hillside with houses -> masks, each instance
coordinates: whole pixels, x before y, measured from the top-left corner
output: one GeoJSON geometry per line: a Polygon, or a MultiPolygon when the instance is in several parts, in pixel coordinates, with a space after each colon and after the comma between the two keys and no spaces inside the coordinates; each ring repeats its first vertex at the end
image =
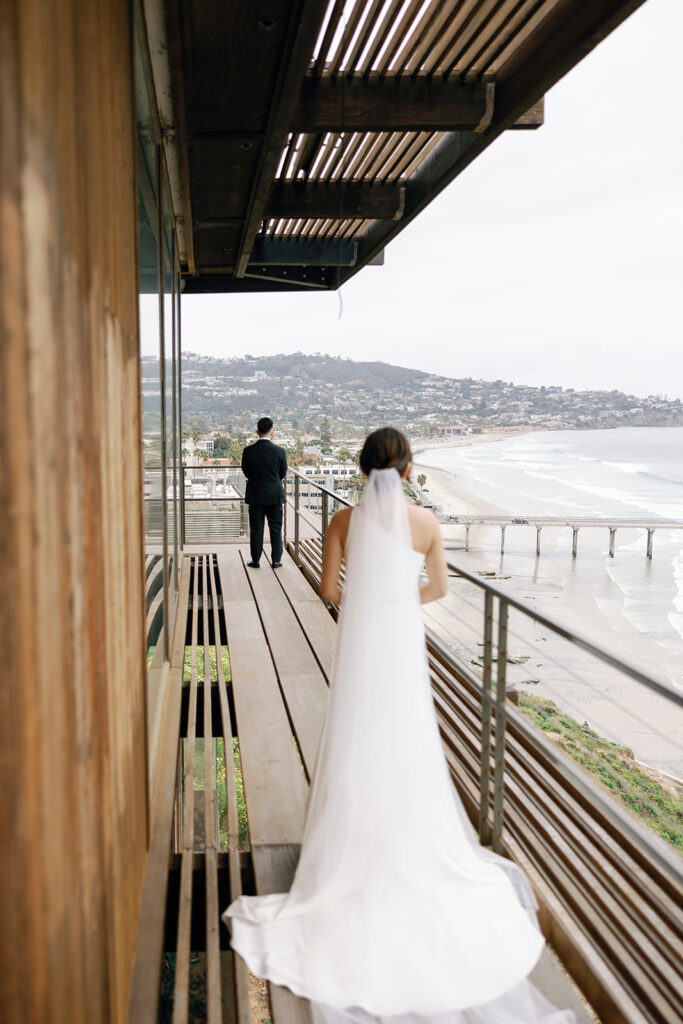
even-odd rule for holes
{"type": "MultiPolygon", "coordinates": [[[[380,362],[364,362],[323,355],[294,354],[224,360],[187,353],[182,358],[184,425],[196,431],[252,432],[255,419],[266,412],[277,420],[279,429],[295,436],[319,435],[322,422],[327,421],[334,437],[359,437],[373,427],[387,421],[415,436],[436,436],[470,432],[530,429],[590,429],[623,426],[683,426],[683,408],[680,399],[670,400],[662,395],[638,397],[617,391],[581,391],[556,385],[537,387],[501,380],[490,381],[446,377],[380,362]]],[[[145,358],[142,363],[143,391],[146,377],[155,375],[155,359],[145,358]]]]}

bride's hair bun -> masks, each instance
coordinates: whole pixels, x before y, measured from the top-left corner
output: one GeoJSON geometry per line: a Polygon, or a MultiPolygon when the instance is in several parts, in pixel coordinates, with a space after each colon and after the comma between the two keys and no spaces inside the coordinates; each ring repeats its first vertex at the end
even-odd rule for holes
{"type": "Polygon", "coordinates": [[[391,427],[385,427],[374,431],[367,437],[360,455],[360,469],[367,475],[374,469],[382,469],[395,468],[402,476],[412,459],[412,454],[409,442],[403,433],[391,427]]]}

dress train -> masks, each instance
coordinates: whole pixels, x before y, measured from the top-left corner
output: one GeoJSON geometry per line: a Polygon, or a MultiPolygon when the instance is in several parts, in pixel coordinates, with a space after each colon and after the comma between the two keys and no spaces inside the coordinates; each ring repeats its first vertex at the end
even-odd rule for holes
{"type": "Polygon", "coordinates": [[[372,471],[362,500],[352,514],[346,549],[346,578],[328,708],[311,789],[300,859],[289,893],[239,897],[225,912],[235,948],[252,972],[311,1000],[318,1024],[368,1024],[372,1020],[400,1024],[572,1024],[573,1013],[555,1011],[527,980],[545,944],[535,920],[531,888],[519,869],[480,847],[455,791],[443,753],[430,687],[418,590],[418,574],[422,559],[413,549],[401,480],[395,470],[372,471]]]}

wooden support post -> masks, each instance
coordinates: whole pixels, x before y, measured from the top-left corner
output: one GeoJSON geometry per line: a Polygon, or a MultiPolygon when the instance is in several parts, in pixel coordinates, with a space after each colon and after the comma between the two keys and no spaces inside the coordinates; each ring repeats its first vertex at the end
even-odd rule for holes
{"type": "Polygon", "coordinates": [[[465,546],[465,550],[468,551],[469,549],[469,537],[470,527],[466,526],[465,546]]]}
{"type": "Polygon", "coordinates": [[[579,531],[578,527],[572,527],[572,557],[575,558],[577,557],[577,551],[578,535],[579,531]]]}
{"type": "Polygon", "coordinates": [[[506,527],[505,526],[501,526],[501,544],[500,551],[501,555],[504,554],[504,550],[505,534],[506,527]]]}
{"type": "Polygon", "coordinates": [[[536,549],[536,553],[537,557],[540,556],[541,549],[541,545],[540,541],[542,528],[540,525],[536,527],[537,532],[536,549]]]}
{"type": "Polygon", "coordinates": [[[615,543],[616,527],[610,527],[609,530],[610,539],[609,540],[609,556],[613,558],[614,557],[615,543]]]}
{"type": "Polygon", "coordinates": [[[652,560],[653,541],[654,529],[648,529],[647,534],[647,558],[652,560]]]}

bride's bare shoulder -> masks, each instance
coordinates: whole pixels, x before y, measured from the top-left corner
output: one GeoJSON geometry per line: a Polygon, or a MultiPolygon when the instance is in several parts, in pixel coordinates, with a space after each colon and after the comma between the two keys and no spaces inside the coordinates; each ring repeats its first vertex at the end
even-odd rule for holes
{"type": "Polygon", "coordinates": [[[426,554],[429,549],[435,536],[440,530],[438,522],[431,511],[414,505],[408,505],[408,512],[414,549],[426,554]]]}
{"type": "Polygon", "coordinates": [[[431,510],[412,504],[408,504],[408,512],[411,523],[419,523],[432,530],[438,528],[438,523],[434,514],[431,510]]]}
{"type": "Polygon", "coordinates": [[[352,510],[352,508],[342,508],[333,515],[327,531],[332,530],[338,534],[341,540],[343,546],[348,532],[352,510]]]}

